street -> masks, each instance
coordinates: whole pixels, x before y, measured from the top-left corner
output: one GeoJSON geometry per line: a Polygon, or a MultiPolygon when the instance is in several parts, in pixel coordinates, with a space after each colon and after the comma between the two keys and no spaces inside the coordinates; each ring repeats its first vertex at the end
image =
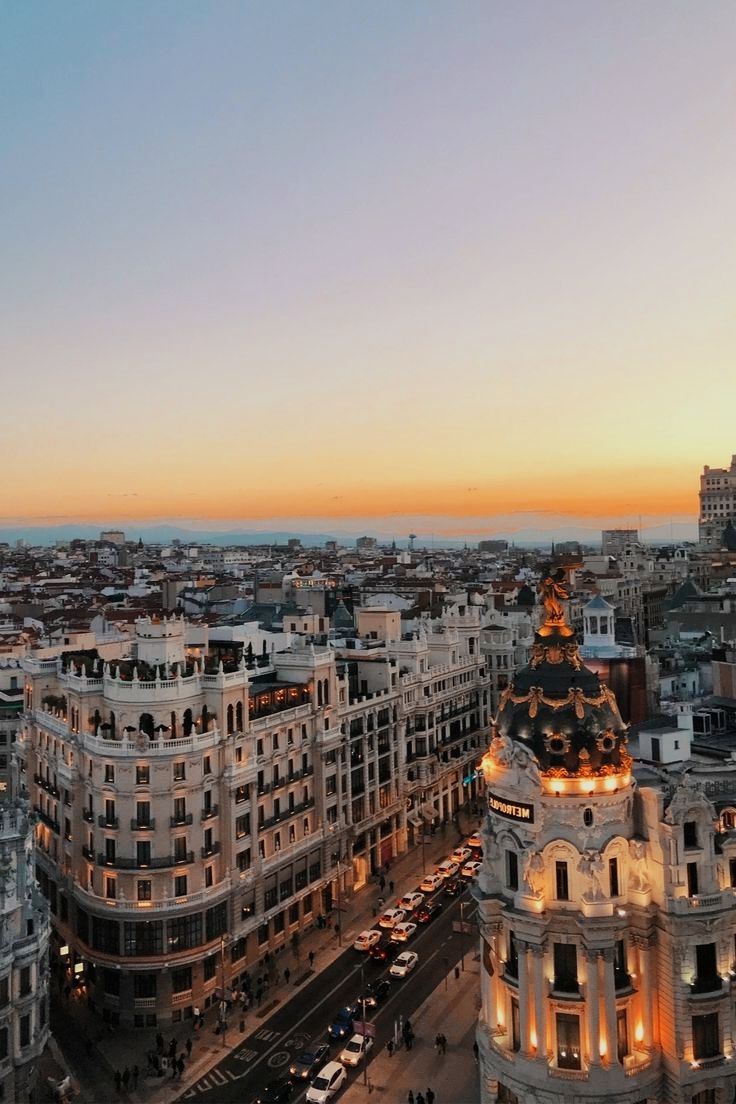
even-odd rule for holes
{"type": "MultiPolygon", "coordinates": [[[[287,1077],[289,1063],[312,1044],[326,1041],[328,1026],[338,1009],[355,1001],[361,996],[361,967],[363,963],[366,983],[388,975],[388,964],[378,966],[350,946],[325,969],[294,990],[293,997],[270,1015],[265,1011],[262,1025],[243,1038],[242,1043],[181,1096],[182,1101],[201,1101],[211,1104],[254,1101],[267,1083],[277,1077],[287,1077]]],[[[419,953],[419,964],[407,979],[391,979],[391,994],[371,1015],[376,1027],[375,1055],[394,1033],[394,1019],[410,1017],[460,959],[464,948],[466,956],[473,953],[475,942],[471,936],[453,932],[452,927],[460,912],[460,901],[469,901],[467,888],[461,898],[446,898],[443,891],[431,897],[443,901],[443,911],[429,925],[421,926],[411,941],[400,947],[419,953]]],[[[296,1087],[291,1100],[300,1101],[308,1086],[308,1082],[296,1087]]],[[[363,1068],[348,1072],[348,1082],[364,1078],[363,1068]]],[[[238,1025],[238,1015],[232,1015],[228,1032],[231,1040],[238,1025]]],[[[333,1044],[331,1058],[336,1059],[345,1041],[333,1044]]],[[[359,933],[351,931],[344,934],[351,941],[359,933]]],[[[370,1079],[371,1062],[369,1058],[367,1075],[370,1079]]]]}

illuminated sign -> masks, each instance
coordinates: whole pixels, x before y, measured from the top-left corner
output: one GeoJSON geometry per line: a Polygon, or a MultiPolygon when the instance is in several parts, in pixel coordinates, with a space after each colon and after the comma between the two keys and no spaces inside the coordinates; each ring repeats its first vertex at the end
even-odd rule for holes
{"type": "Polygon", "coordinates": [[[511,802],[497,796],[488,791],[488,804],[491,811],[509,819],[530,823],[534,823],[534,805],[521,802],[511,802]]]}

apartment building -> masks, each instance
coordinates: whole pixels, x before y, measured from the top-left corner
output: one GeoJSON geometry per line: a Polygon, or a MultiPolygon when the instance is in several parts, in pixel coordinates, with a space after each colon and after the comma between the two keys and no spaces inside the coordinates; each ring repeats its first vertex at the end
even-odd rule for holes
{"type": "Polygon", "coordinates": [[[699,505],[699,540],[703,548],[716,550],[722,547],[724,532],[730,523],[736,523],[736,455],[732,455],[730,468],[712,468],[706,465],[700,478],[699,505]]]}

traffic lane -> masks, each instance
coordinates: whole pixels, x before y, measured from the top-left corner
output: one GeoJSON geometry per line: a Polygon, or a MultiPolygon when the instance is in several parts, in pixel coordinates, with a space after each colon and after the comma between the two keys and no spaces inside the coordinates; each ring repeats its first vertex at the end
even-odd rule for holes
{"type": "MultiPolygon", "coordinates": [[[[266,1084],[287,1069],[291,1061],[312,1043],[325,1041],[328,1026],[338,1009],[357,1000],[361,992],[360,970],[363,963],[366,982],[388,976],[388,967],[377,967],[349,949],[279,1009],[244,1041],[243,1045],[226,1057],[182,1096],[182,1100],[201,1100],[211,1104],[221,1101],[255,1099],[266,1084]]],[[[461,956],[460,936],[451,937],[453,919],[457,918],[460,900],[468,901],[466,891],[461,897],[445,900],[443,910],[436,919],[421,929],[406,946],[420,954],[419,965],[407,980],[393,979],[391,997],[382,1007],[391,1006],[397,992],[406,985],[413,991],[425,991],[418,983],[419,977],[430,973],[429,967],[434,961],[430,991],[445,969],[444,963],[435,961],[434,950],[440,945],[447,945],[449,968],[461,956]]],[[[410,1003],[413,1009],[418,1005],[412,996],[410,1003]]],[[[340,1053],[336,1042],[333,1053],[340,1053]]]]}

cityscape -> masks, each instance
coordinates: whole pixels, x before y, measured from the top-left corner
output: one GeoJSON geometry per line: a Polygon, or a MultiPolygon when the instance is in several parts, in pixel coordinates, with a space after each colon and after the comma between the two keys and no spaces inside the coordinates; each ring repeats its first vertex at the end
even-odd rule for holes
{"type": "Polygon", "coordinates": [[[736,332],[733,319],[734,133],[733,5],[443,2],[430,5],[169,0],[119,6],[33,0],[0,12],[0,74],[7,126],[0,344],[4,477],[0,492],[0,1100],[29,1104],[596,1104],[734,1104],[736,1097],[736,332]]]}

